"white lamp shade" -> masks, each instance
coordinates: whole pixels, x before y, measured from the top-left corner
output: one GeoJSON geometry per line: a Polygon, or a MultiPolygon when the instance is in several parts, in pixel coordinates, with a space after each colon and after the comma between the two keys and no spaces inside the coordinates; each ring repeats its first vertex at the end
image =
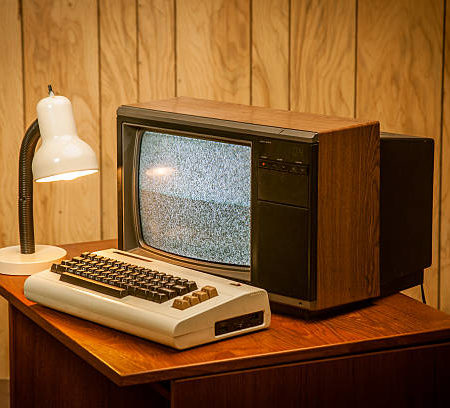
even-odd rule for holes
{"type": "Polygon", "coordinates": [[[33,175],[34,180],[39,181],[68,180],[98,171],[98,163],[95,153],[91,147],[77,136],[76,129],[71,102],[63,96],[52,96],[43,99],[38,103],[37,108],[38,119],[42,142],[41,146],[35,153],[32,165],[33,175]]]}

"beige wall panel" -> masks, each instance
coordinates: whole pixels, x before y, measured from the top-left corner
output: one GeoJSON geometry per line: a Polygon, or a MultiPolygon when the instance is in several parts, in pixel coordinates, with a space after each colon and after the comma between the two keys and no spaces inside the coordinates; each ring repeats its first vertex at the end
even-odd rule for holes
{"type": "Polygon", "coordinates": [[[291,0],[291,105],[292,110],[318,113],[350,117],[354,117],[355,47],[355,0],[347,0],[338,1],[330,0],[309,0],[301,1],[291,0]]]}
{"type": "Polygon", "coordinates": [[[176,6],[177,92],[178,96],[189,96],[231,102],[250,104],[250,9],[249,0],[178,0],[176,6]]]}
{"type": "Polygon", "coordinates": [[[252,105],[284,109],[289,109],[289,0],[253,0],[252,7],[252,105]]]}
{"type": "MultiPolygon", "coordinates": [[[[21,17],[19,13],[19,0],[2,0],[0,4],[0,13],[2,20],[0,27],[0,53],[2,57],[0,61],[1,90],[0,95],[0,182],[1,190],[0,211],[0,247],[18,244],[18,211],[17,206],[18,160],[20,145],[24,132],[23,109],[22,55],[21,40],[21,17]]],[[[7,302],[1,297],[0,302],[0,379],[9,378],[8,349],[8,311],[7,302]]]]}
{"type": "Polygon", "coordinates": [[[100,71],[101,147],[102,211],[102,239],[117,238],[117,144],[116,111],[118,106],[122,104],[137,102],[138,96],[136,10],[135,2],[127,0],[100,0],[100,71]]]}
{"type": "Polygon", "coordinates": [[[438,306],[438,288],[439,180],[441,89],[443,18],[443,0],[433,0],[412,2],[408,0],[401,0],[393,2],[389,0],[361,0],[358,4],[357,97],[357,117],[376,119],[380,120],[382,130],[435,138],[434,216],[433,227],[433,265],[425,274],[425,287],[428,304],[438,306]]]}
{"type": "Polygon", "coordinates": [[[138,4],[139,34],[138,32],[139,80],[139,101],[144,102],[157,99],[164,99],[175,96],[175,0],[139,0],[138,4]]]}
{"type": "Polygon", "coordinates": [[[441,216],[440,220],[441,224],[440,251],[440,308],[450,314],[450,10],[449,4],[447,4],[446,12],[445,47],[444,91],[443,116],[442,162],[441,199],[441,216]]]}
{"type": "MultiPolygon", "coordinates": [[[[59,1],[45,0],[23,0],[23,8],[26,126],[36,118],[36,103],[47,94],[46,90],[47,84],[51,83],[56,93],[66,96],[72,101],[79,136],[93,147],[99,157],[99,80],[97,2],[89,0],[63,0],[59,1]]],[[[96,174],[68,182],[44,183],[34,186],[35,228],[37,243],[62,243],[94,240],[100,238],[100,175],[96,174]]]]}
{"type": "Polygon", "coordinates": [[[0,75],[1,81],[0,104],[0,182],[2,199],[0,201],[0,247],[8,245],[16,245],[18,241],[18,162],[20,145],[24,134],[23,105],[22,63],[21,40],[21,23],[18,0],[6,0],[0,2],[0,12],[2,19],[0,26],[0,56],[0,75]]]}

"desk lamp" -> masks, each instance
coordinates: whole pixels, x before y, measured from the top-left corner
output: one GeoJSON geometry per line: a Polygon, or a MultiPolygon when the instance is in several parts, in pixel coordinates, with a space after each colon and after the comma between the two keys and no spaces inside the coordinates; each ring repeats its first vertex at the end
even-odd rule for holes
{"type": "Polygon", "coordinates": [[[20,246],[13,246],[0,249],[0,273],[14,275],[29,275],[49,268],[51,264],[67,255],[64,249],[48,245],[35,245],[34,236],[33,213],[33,179],[37,182],[48,182],[60,180],[72,180],[79,177],[97,172],[98,166],[96,155],[90,146],[78,137],[75,124],[71,102],[66,97],[54,95],[51,85],[48,85],[49,96],[39,101],[37,105],[37,119],[28,128],[22,141],[19,159],[19,222],[20,246]],[[42,145],[35,153],[35,149],[40,137],[42,137],[42,145]]]}

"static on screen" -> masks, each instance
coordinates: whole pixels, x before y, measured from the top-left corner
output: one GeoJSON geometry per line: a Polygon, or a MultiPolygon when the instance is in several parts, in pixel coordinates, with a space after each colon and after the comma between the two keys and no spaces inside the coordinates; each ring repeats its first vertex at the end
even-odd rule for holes
{"type": "Polygon", "coordinates": [[[139,167],[139,209],[143,240],[148,246],[177,255],[210,262],[244,266],[250,266],[250,202],[251,180],[251,148],[248,146],[147,131],[142,136],[139,167]]]}

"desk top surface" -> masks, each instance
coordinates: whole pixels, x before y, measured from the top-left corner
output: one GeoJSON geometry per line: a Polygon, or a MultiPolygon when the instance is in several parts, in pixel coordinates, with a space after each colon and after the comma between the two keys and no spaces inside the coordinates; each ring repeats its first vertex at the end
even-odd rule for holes
{"type": "MultiPolygon", "coordinates": [[[[269,329],[182,351],[176,350],[35,304],[24,297],[23,286],[26,277],[0,275],[0,293],[15,307],[74,352],[117,384],[127,385],[181,378],[271,365],[341,356],[450,340],[450,316],[434,309],[404,295],[399,294],[373,301],[369,306],[324,319],[308,321],[293,317],[276,314],[272,314],[272,322],[269,329]]],[[[65,245],[69,257],[75,256],[84,251],[92,251],[118,246],[115,240],[65,245]]]]}

